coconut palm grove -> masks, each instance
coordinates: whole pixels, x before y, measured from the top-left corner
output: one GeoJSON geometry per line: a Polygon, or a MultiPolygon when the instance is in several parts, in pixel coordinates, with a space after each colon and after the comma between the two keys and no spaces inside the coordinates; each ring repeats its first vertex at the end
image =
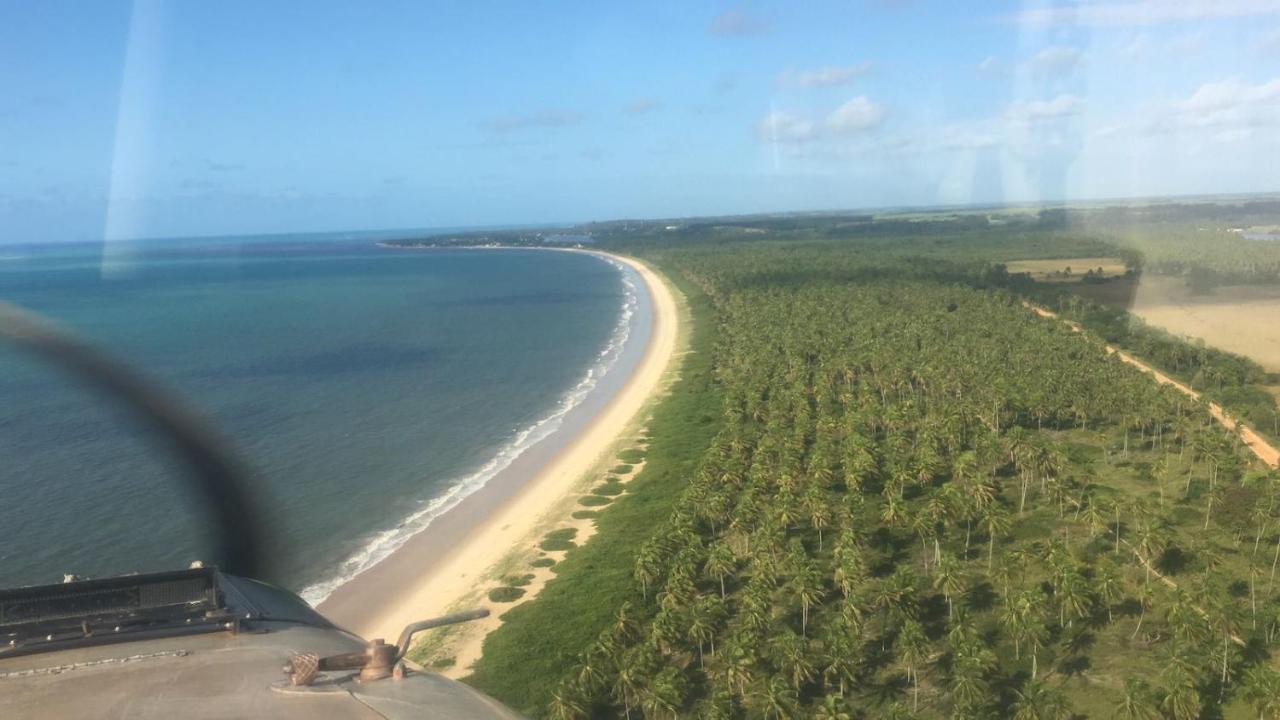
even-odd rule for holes
{"type": "MultiPolygon", "coordinates": [[[[469,682],[539,718],[676,718],[1174,718],[1280,716],[1280,674],[1274,662],[1280,637],[1280,477],[1209,414],[1213,397],[1241,416],[1264,420],[1249,394],[1273,378],[1251,361],[1158,331],[1076,292],[1093,284],[1136,282],[1143,273],[1251,273],[1265,283],[1280,265],[1280,246],[1225,239],[1210,259],[1174,261],[1190,247],[1185,226],[1127,225],[1117,233],[1079,231],[1047,211],[1021,220],[957,214],[905,219],[767,218],[691,223],[674,232],[662,225],[595,226],[600,244],[650,261],[682,290],[693,328],[679,376],[632,455],[643,453],[647,465],[613,502],[592,510],[599,533],[556,566],[557,577],[537,598],[508,610],[469,682]],[[1008,260],[1101,256],[1126,258],[1124,275],[1048,284],[1007,270],[1008,260]],[[1197,400],[1119,358],[1107,343],[1125,348],[1205,393],[1197,400]]],[[[1217,204],[1184,210],[1199,223],[1217,204]]],[[[1274,203],[1235,209],[1275,212],[1274,203]]]]}

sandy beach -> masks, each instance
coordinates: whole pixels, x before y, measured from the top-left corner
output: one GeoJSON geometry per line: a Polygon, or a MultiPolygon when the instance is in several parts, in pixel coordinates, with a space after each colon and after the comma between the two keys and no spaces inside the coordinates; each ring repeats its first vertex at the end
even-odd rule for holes
{"type": "MultiPolygon", "coordinates": [[[[648,342],[630,374],[573,437],[546,458],[532,452],[517,460],[503,477],[497,477],[440,517],[390,556],[334,591],[317,609],[338,624],[366,638],[382,637],[393,643],[402,628],[411,622],[447,613],[465,599],[475,597],[485,581],[510,554],[535,545],[548,524],[567,518],[588,474],[597,469],[660,387],[677,347],[678,317],[676,300],[666,283],[645,265],[629,258],[612,255],[608,256],[633,268],[643,281],[652,307],[648,342]]],[[[494,606],[482,598],[478,605],[491,607],[497,616],[511,605],[494,606]]],[[[485,623],[489,627],[497,626],[496,616],[485,623]]]]}

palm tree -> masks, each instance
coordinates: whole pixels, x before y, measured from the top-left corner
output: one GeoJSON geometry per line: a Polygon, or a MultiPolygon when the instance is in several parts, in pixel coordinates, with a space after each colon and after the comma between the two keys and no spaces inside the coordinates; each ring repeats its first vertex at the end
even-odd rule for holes
{"type": "Polygon", "coordinates": [[[1061,720],[1069,716],[1069,709],[1066,698],[1062,691],[1033,679],[1015,692],[1015,696],[1013,720],[1061,720]]]}
{"type": "Polygon", "coordinates": [[[1007,603],[1018,572],[1014,558],[1005,553],[1002,557],[1002,562],[990,569],[988,575],[1000,592],[1001,600],[1007,603]]]}
{"type": "Polygon", "coordinates": [[[866,568],[860,552],[855,548],[846,550],[842,548],[836,552],[833,579],[843,595],[848,598],[859,584],[866,578],[866,568]]]}
{"type": "Polygon", "coordinates": [[[825,666],[822,672],[823,682],[828,686],[834,684],[839,688],[839,693],[842,697],[850,684],[856,682],[861,650],[857,643],[834,632],[826,640],[825,666]]]}
{"type": "Polygon", "coordinates": [[[754,682],[756,658],[753,653],[735,643],[728,653],[728,659],[723,671],[724,677],[729,686],[735,690],[739,697],[745,698],[747,694],[746,689],[754,682]]]}
{"type": "Polygon", "coordinates": [[[935,568],[933,587],[944,594],[948,607],[948,618],[953,617],[953,596],[961,594],[966,590],[967,580],[962,564],[951,555],[947,555],[935,568]]]}
{"type": "Polygon", "coordinates": [[[806,683],[813,679],[817,670],[810,656],[810,647],[808,641],[786,629],[773,638],[770,649],[774,665],[790,678],[792,685],[797,691],[806,683]]]}
{"type": "Polygon", "coordinates": [[[712,545],[704,565],[704,571],[719,582],[721,598],[726,596],[725,581],[726,577],[737,571],[737,559],[732,549],[727,542],[721,541],[712,545]]]}
{"type": "Polygon", "coordinates": [[[893,616],[899,619],[903,619],[914,615],[917,589],[917,577],[910,567],[901,565],[886,579],[881,583],[876,600],[876,605],[886,608],[893,616]]]}
{"type": "Polygon", "coordinates": [[[552,693],[552,699],[547,708],[547,716],[552,720],[582,720],[588,717],[587,708],[581,688],[573,683],[563,683],[552,693]]]}
{"type": "Polygon", "coordinates": [[[1242,698],[1257,710],[1259,720],[1263,720],[1280,717],[1280,672],[1265,662],[1252,666],[1244,675],[1241,688],[1242,698]]]}
{"type": "Polygon", "coordinates": [[[761,716],[766,720],[789,720],[797,715],[798,698],[795,690],[782,677],[774,676],[756,693],[756,702],[759,708],[761,716]]]}
{"type": "Polygon", "coordinates": [[[820,552],[823,546],[823,531],[831,524],[832,518],[830,493],[821,486],[814,483],[807,489],[803,499],[805,510],[811,527],[818,533],[818,547],[820,552]]]}
{"type": "Polygon", "coordinates": [[[1107,522],[1107,516],[1106,509],[1101,502],[1092,494],[1088,494],[1080,507],[1079,519],[1085,523],[1092,537],[1098,535],[1107,522]]]}
{"type": "Polygon", "coordinates": [[[1083,576],[1073,571],[1066,575],[1055,590],[1060,610],[1060,625],[1063,617],[1067,617],[1067,626],[1070,626],[1075,618],[1083,618],[1087,616],[1092,605],[1092,597],[1089,592],[1089,588],[1083,576]]]}
{"type": "Polygon", "coordinates": [[[967,616],[961,613],[957,615],[946,637],[952,653],[952,695],[955,701],[957,716],[966,717],[976,713],[989,696],[989,684],[984,675],[995,666],[995,655],[986,646],[967,616]]]}
{"type": "Polygon", "coordinates": [[[1123,597],[1123,586],[1119,572],[1113,562],[1100,562],[1095,571],[1094,580],[1094,590],[1098,597],[1106,607],[1108,615],[1108,622],[1113,622],[1113,605],[1123,597]]]}
{"type": "Polygon", "coordinates": [[[1001,505],[993,502],[981,515],[979,519],[980,526],[988,536],[989,551],[988,556],[988,570],[992,569],[994,549],[994,544],[998,535],[1004,535],[1009,531],[1012,525],[1012,521],[1007,510],[1001,505]]]}
{"type": "Polygon", "coordinates": [[[810,716],[815,720],[853,720],[844,699],[843,694],[829,694],[824,696],[821,704],[814,708],[810,716]]]}
{"type": "Polygon", "coordinates": [[[650,544],[645,544],[638,553],[634,564],[633,577],[642,585],[642,595],[647,599],[648,587],[661,577],[662,571],[661,561],[657,552],[650,544]]]}
{"type": "Polygon", "coordinates": [[[676,667],[667,667],[658,673],[643,690],[640,703],[646,718],[669,718],[675,719],[684,700],[685,690],[685,679],[676,667]]]}
{"type": "Polygon", "coordinates": [[[1201,716],[1201,704],[1199,692],[1193,684],[1177,684],[1168,689],[1161,704],[1162,708],[1168,716],[1174,720],[1195,720],[1201,716]]]}
{"type": "Polygon", "coordinates": [[[1205,520],[1203,529],[1207,531],[1209,527],[1211,513],[1215,502],[1221,503],[1225,496],[1225,489],[1220,485],[1210,489],[1206,494],[1207,501],[1206,505],[1205,520]]]}
{"type": "Polygon", "coordinates": [[[1159,716],[1159,704],[1155,694],[1148,683],[1138,678],[1128,678],[1125,682],[1121,700],[1114,708],[1114,717],[1124,720],[1157,720],[1159,716]]]}
{"type": "Polygon", "coordinates": [[[1161,706],[1166,715],[1176,720],[1194,720],[1200,716],[1201,700],[1194,671],[1192,651],[1184,644],[1177,642],[1170,648],[1165,667],[1162,673],[1166,681],[1166,688],[1161,706]]]}
{"type": "Polygon", "coordinates": [[[603,655],[592,652],[584,652],[579,655],[574,676],[577,687],[587,695],[593,695],[603,688],[606,682],[606,674],[603,667],[607,661],[603,655]]]}
{"type": "Polygon", "coordinates": [[[613,694],[615,701],[620,702],[624,707],[626,718],[631,718],[631,710],[638,705],[644,689],[643,681],[640,673],[631,662],[622,662],[619,667],[614,677],[613,694]]]}
{"type": "Polygon", "coordinates": [[[1001,623],[1015,642],[1015,658],[1020,657],[1020,650],[1023,645],[1028,645],[1032,655],[1031,677],[1033,681],[1037,677],[1039,647],[1047,637],[1047,630],[1041,618],[1043,611],[1044,595],[1036,589],[1023,591],[1006,602],[1001,618],[1001,623]]]}
{"type": "Polygon", "coordinates": [[[989,685],[982,676],[980,672],[970,663],[962,663],[956,665],[953,669],[951,689],[956,707],[956,715],[966,717],[978,710],[990,691],[989,685]]]}
{"type": "Polygon", "coordinates": [[[712,596],[697,602],[690,610],[687,627],[687,633],[690,640],[697,644],[700,668],[704,666],[704,646],[709,643],[712,645],[712,651],[714,655],[714,640],[720,612],[720,602],[712,596]]]}
{"type": "Polygon", "coordinates": [[[1147,609],[1152,606],[1154,598],[1154,592],[1149,584],[1144,584],[1138,587],[1136,599],[1139,605],[1140,613],[1134,629],[1129,638],[1133,639],[1137,637],[1143,623],[1147,609]]]}
{"type": "Polygon", "coordinates": [[[900,661],[906,671],[908,680],[913,684],[913,697],[912,706],[913,712],[918,710],[919,679],[918,668],[928,657],[928,642],[922,627],[919,622],[913,619],[908,619],[903,625],[899,633],[896,643],[896,647],[900,661]]]}
{"type": "Polygon", "coordinates": [[[1221,668],[1219,684],[1221,700],[1229,679],[1230,666],[1234,656],[1233,647],[1230,642],[1238,628],[1240,617],[1239,610],[1233,599],[1215,591],[1217,588],[1224,587],[1228,582],[1219,574],[1214,572],[1211,586],[1205,588],[1207,597],[1204,602],[1204,619],[1218,630],[1222,637],[1222,643],[1216,654],[1221,658],[1221,668]]]}
{"type": "Polygon", "coordinates": [[[814,605],[821,602],[825,594],[821,586],[818,573],[810,564],[806,563],[793,577],[791,585],[795,596],[801,603],[802,615],[802,634],[806,634],[810,608],[814,605]]]}
{"type": "Polygon", "coordinates": [[[635,617],[635,613],[629,601],[624,601],[614,615],[614,620],[610,627],[611,632],[624,642],[633,640],[637,635],[637,623],[635,617]]]}

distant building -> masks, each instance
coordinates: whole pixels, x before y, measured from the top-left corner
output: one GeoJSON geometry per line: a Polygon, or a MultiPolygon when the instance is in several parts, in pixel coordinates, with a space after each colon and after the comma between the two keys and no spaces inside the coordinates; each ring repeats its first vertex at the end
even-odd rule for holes
{"type": "Polygon", "coordinates": [[[551,244],[576,245],[594,243],[594,239],[589,235],[579,235],[558,234],[554,235],[547,235],[543,237],[544,242],[551,244]]]}

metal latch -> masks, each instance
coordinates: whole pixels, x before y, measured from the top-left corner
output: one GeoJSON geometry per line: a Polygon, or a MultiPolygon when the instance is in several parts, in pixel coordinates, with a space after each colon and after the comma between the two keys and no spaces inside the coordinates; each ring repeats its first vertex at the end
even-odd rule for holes
{"type": "Polygon", "coordinates": [[[406,626],[400,635],[396,645],[387,645],[381,637],[370,641],[364,651],[322,657],[315,653],[293,653],[283,669],[292,686],[309,686],[321,672],[358,670],[359,681],[376,681],[390,676],[403,677],[403,667],[400,663],[409,648],[413,635],[421,631],[487,617],[490,613],[488,609],[477,609],[422,621],[406,626]]]}

